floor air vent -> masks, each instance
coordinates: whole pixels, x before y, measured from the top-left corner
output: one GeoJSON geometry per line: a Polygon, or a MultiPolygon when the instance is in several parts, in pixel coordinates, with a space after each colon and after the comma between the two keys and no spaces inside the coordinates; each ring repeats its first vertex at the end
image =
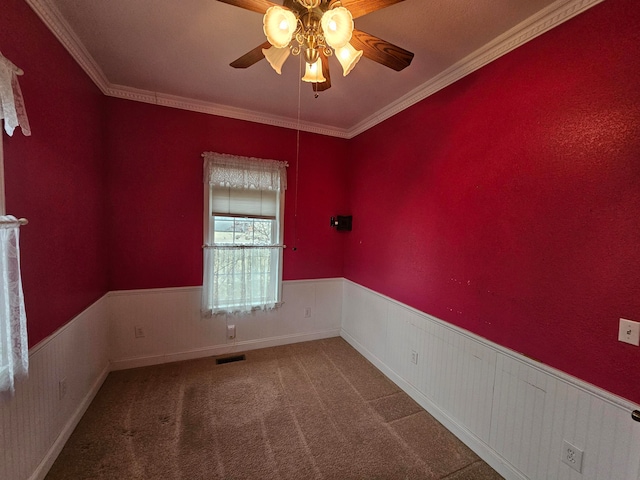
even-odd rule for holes
{"type": "Polygon", "coordinates": [[[244,361],[246,358],[244,354],[241,355],[231,356],[216,359],[216,364],[218,365],[235,362],[244,361]]]}

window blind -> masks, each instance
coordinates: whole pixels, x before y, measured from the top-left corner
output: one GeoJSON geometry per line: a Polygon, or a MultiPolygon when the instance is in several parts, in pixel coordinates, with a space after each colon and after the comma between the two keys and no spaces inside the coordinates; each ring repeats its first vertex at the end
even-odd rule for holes
{"type": "Polygon", "coordinates": [[[277,214],[278,202],[278,197],[279,192],[271,190],[245,189],[225,187],[213,187],[211,190],[211,215],[276,219],[277,214]]]}

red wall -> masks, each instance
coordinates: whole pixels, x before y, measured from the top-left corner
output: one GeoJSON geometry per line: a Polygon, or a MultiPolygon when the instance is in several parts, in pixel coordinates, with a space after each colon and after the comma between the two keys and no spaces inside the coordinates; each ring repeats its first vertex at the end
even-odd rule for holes
{"type": "Polygon", "coordinates": [[[104,199],[105,195],[104,168],[103,109],[104,97],[91,81],[23,0],[3,0],[0,9],[0,51],[26,72],[19,79],[33,135],[25,138],[18,127],[12,137],[4,136],[5,175],[7,213],[29,219],[29,224],[21,229],[21,261],[28,326],[29,344],[33,345],[70,320],[107,291],[104,199]]]}
{"type": "Polygon", "coordinates": [[[640,349],[616,341],[618,317],[640,320],[640,160],[640,81],[640,13],[634,0],[607,1],[350,141],[302,133],[298,176],[295,159],[295,131],[104,97],[22,0],[4,0],[0,22],[0,50],[27,71],[21,81],[34,136],[5,138],[7,211],[31,220],[22,232],[22,267],[31,346],[63,325],[108,290],[196,285],[201,283],[203,193],[201,153],[206,150],[290,161],[285,218],[285,280],[343,276],[639,403],[640,384],[633,380],[640,349]],[[327,227],[330,215],[353,213],[354,231],[344,234],[327,227]],[[299,180],[296,217],[294,213],[296,176],[299,180]]]}
{"type": "Polygon", "coordinates": [[[637,380],[640,348],[617,342],[619,317],[640,320],[640,40],[640,11],[635,0],[616,0],[599,5],[352,140],[350,198],[355,227],[346,244],[345,277],[639,403],[640,384],[637,380]]]}
{"type": "Polygon", "coordinates": [[[330,217],[343,211],[347,203],[345,183],[346,161],[346,141],[302,132],[300,139],[299,179],[296,219],[296,132],[292,130],[117,99],[107,99],[109,150],[109,214],[110,290],[202,285],[203,209],[204,205],[202,152],[208,151],[288,161],[288,189],[285,195],[285,245],[283,275],[285,280],[334,277],[342,277],[343,237],[328,226],[330,217]]]}

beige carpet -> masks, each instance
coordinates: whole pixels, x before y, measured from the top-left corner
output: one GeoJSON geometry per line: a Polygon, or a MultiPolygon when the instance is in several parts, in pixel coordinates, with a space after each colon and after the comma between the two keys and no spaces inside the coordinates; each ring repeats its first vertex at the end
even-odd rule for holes
{"type": "Polygon", "coordinates": [[[245,361],[216,365],[215,357],[111,373],[47,476],[46,480],[65,479],[190,479],[297,479],[447,479],[490,480],[502,478],[382,374],[341,338],[323,340],[247,352],[245,361]]]}

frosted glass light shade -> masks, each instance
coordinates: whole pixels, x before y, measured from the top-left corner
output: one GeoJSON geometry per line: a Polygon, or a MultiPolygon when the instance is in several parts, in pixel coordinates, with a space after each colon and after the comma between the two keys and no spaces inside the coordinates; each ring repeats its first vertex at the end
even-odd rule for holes
{"type": "Polygon", "coordinates": [[[289,45],[297,28],[297,20],[292,11],[278,6],[271,6],[266,12],[263,19],[263,30],[270,44],[278,48],[283,48],[289,45]]]}
{"type": "Polygon", "coordinates": [[[346,45],[339,49],[335,49],[336,57],[342,66],[343,68],[343,76],[347,76],[356,65],[363,54],[363,50],[356,50],[349,42],[346,45]]]}
{"type": "Polygon", "coordinates": [[[277,48],[273,46],[267,49],[262,49],[262,52],[266,59],[275,71],[279,74],[281,74],[281,70],[283,65],[289,56],[290,55],[290,51],[288,47],[281,48],[277,48]]]}
{"type": "Polygon", "coordinates": [[[325,11],[322,17],[321,24],[325,39],[327,44],[335,49],[342,48],[350,41],[354,27],[352,14],[345,7],[340,7],[325,11]]]}
{"type": "Polygon", "coordinates": [[[323,75],[322,70],[322,63],[320,58],[313,64],[306,63],[306,68],[304,78],[303,76],[302,81],[310,83],[322,83],[326,81],[326,79],[323,75]]]}

